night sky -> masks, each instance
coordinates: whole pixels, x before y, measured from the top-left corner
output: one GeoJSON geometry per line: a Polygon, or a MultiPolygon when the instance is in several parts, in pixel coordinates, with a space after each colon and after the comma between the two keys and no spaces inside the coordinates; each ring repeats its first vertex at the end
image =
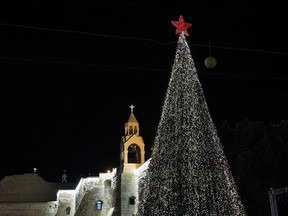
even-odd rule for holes
{"type": "Polygon", "coordinates": [[[35,166],[38,170],[39,175],[50,181],[60,181],[63,169],[67,170],[68,180],[73,181],[82,176],[95,176],[119,165],[120,140],[124,132],[124,125],[130,114],[130,104],[135,105],[134,113],[140,125],[140,133],[146,145],[146,160],[150,155],[150,150],[158,124],[175,54],[178,37],[171,22],[183,15],[185,21],[192,24],[187,38],[211,114],[217,127],[226,119],[231,125],[245,118],[276,123],[288,118],[288,48],[287,13],[284,6],[274,1],[238,1],[234,3],[228,0],[218,1],[154,1],[148,4],[147,1],[117,1],[111,0],[102,2],[89,0],[81,1],[61,0],[57,1],[39,0],[22,1],[10,0],[8,5],[1,2],[0,11],[0,60],[2,76],[2,122],[0,178],[9,175],[31,172],[35,166]],[[205,67],[204,60],[210,55],[217,59],[217,67],[210,69],[205,67]]]}

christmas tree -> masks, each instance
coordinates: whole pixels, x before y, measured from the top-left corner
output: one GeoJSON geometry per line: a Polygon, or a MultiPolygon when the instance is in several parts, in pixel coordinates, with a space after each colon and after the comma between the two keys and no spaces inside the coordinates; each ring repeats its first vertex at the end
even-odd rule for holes
{"type": "Polygon", "coordinates": [[[147,187],[144,192],[139,208],[138,214],[142,216],[165,216],[169,215],[178,216],[217,215],[226,216],[246,215],[245,211],[238,194],[237,189],[214,124],[210,114],[191,54],[186,39],[188,35],[187,29],[192,25],[185,22],[181,15],[178,21],[171,21],[176,28],[176,34],[179,34],[178,42],[173,66],[166,94],[161,116],[156,135],[149,165],[145,179],[147,187]]]}

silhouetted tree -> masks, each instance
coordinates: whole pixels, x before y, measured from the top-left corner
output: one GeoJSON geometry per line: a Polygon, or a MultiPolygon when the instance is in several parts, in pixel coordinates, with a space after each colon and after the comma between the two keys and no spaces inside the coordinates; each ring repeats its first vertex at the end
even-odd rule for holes
{"type": "MultiPolygon", "coordinates": [[[[231,165],[233,175],[239,189],[239,194],[241,195],[243,203],[246,208],[248,215],[256,215],[269,216],[271,215],[268,191],[271,187],[276,188],[287,186],[288,180],[288,171],[287,167],[288,161],[288,121],[286,120],[281,121],[277,124],[271,123],[266,123],[263,121],[249,121],[247,118],[235,124],[235,128],[228,127],[229,125],[227,121],[226,121],[220,126],[219,135],[225,146],[224,150],[231,165]]],[[[288,207],[283,207],[283,204],[279,210],[279,216],[281,211],[287,211],[288,207]]]]}

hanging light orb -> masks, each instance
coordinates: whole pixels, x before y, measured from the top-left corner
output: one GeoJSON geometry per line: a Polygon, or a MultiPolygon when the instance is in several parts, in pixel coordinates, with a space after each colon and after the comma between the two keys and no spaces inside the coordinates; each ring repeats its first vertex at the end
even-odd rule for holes
{"type": "Polygon", "coordinates": [[[206,58],[204,62],[206,67],[209,68],[215,68],[215,67],[217,63],[217,61],[214,57],[210,56],[206,58]]]}

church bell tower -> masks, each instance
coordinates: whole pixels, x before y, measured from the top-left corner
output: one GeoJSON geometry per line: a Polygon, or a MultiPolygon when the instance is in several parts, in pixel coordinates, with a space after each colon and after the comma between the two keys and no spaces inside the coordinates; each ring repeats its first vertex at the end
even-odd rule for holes
{"type": "Polygon", "coordinates": [[[136,106],[132,105],[130,106],[131,112],[128,120],[125,124],[124,133],[121,140],[120,151],[120,156],[121,160],[120,162],[124,167],[124,171],[132,171],[136,169],[140,166],[145,162],[145,145],[143,139],[140,135],[139,133],[140,131],[139,124],[133,112],[135,107],[136,106]]]}
{"type": "Polygon", "coordinates": [[[138,184],[138,177],[137,170],[145,161],[145,151],[143,138],[140,135],[140,131],[139,124],[133,112],[135,107],[132,105],[130,106],[131,112],[127,122],[125,123],[124,134],[121,138],[120,149],[120,161],[121,173],[119,177],[119,190],[121,195],[117,198],[119,204],[116,209],[120,212],[120,216],[136,215],[138,208],[139,199],[138,184]]]}

